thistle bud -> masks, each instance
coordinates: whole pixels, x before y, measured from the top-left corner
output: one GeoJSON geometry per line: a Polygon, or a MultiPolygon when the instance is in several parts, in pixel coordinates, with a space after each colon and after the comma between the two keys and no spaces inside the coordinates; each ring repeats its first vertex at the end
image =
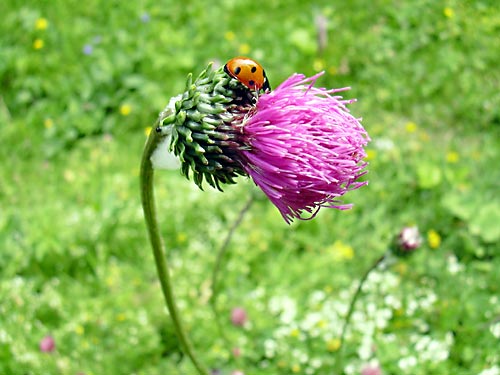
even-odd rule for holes
{"type": "MultiPolygon", "coordinates": [[[[193,82],[192,75],[188,76],[184,93],[174,98],[160,115],[160,127],[156,130],[164,135],[168,145],[168,151],[172,152],[180,161],[182,174],[191,179],[201,188],[204,181],[221,191],[221,184],[233,184],[238,175],[247,175],[237,157],[240,146],[237,140],[238,126],[247,112],[252,108],[254,99],[252,93],[244,89],[239,82],[225,73],[222,68],[213,71],[210,64],[193,82]]],[[[161,152],[168,152],[164,148],[161,152]]]]}

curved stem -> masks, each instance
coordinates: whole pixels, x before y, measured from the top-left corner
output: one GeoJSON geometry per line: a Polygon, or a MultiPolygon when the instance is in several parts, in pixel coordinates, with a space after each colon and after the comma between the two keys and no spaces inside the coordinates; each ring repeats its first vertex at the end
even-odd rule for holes
{"type": "Polygon", "coordinates": [[[219,250],[216,259],[211,281],[212,293],[210,300],[210,305],[214,314],[218,329],[221,336],[228,345],[230,344],[224,332],[217,309],[217,300],[219,293],[218,276],[222,266],[223,260],[232,237],[237,228],[241,223],[246,213],[248,212],[254,201],[254,195],[252,194],[240,211],[235,221],[229,230],[226,237],[219,250]]]}
{"type": "Polygon", "coordinates": [[[348,311],[345,318],[341,333],[340,340],[340,351],[338,357],[338,363],[336,367],[339,374],[343,373],[342,372],[342,368],[344,352],[344,344],[347,327],[349,326],[356,302],[360,294],[361,294],[362,288],[370,273],[374,270],[386,259],[387,253],[385,253],[378,258],[377,258],[370,268],[365,271],[351,300],[348,311]]]}
{"type": "Polygon", "coordinates": [[[161,139],[154,127],[149,136],[143,152],[141,163],[140,178],[141,196],[144,215],[152,248],[159,279],[165,301],[177,335],[184,352],[188,355],[200,375],[208,375],[208,371],[203,367],[197,358],[187,334],[183,326],[175,300],[167,262],[167,257],[163,250],[164,249],[163,242],[161,238],[157,219],[153,185],[154,173],[150,158],[161,139]]]}

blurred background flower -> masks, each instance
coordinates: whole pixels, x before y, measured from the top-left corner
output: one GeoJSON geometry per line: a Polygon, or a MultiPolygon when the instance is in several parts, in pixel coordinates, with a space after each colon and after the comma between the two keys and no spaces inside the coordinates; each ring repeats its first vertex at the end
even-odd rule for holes
{"type": "Polygon", "coordinates": [[[422,237],[419,231],[417,226],[413,226],[409,227],[404,227],[400,232],[398,236],[396,241],[398,250],[403,253],[409,253],[417,249],[421,246],[422,242],[422,237]]]}
{"type": "Polygon", "coordinates": [[[236,307],[232,309],[230,318],[233,325],[238,326],[244,326],[248,319],[248,317],[245,309],[241,307],[236,307]]]}
{"type": "Polygon", "coordinates": [[[51,336],[46,336],[40,341],[39,348],[40,346],[40,351],[49,353],[55,350],[55,341],[53,337],[51,336]]]}

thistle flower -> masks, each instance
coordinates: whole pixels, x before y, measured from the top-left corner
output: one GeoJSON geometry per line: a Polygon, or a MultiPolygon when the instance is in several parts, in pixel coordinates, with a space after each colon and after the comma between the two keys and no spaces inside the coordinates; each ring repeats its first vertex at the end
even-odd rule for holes
{"type": "Polygon", "coordinates": [[[201,188],[204,181],[221,190],[221,184],[235,183],[235,178],[241,175],[251,177],[278,209],[288,224],[295,218],[302,219],[305,211],[313,218],[321,207],[348,209],[352,205],[340,203],[339,197],[350,191],[366,184],[357,180],[365,174],[364,147],[370,139],[359,121],[348,112],[346,105],[355,100],[344,100],[335,94],[348,88],[330,90],[313,87],[321,73],[309,78],[299,74],[294,74],[272,92],[261,92],[256,95],[236,79],[225,73],[222,67],[213,72],[210,66],[193,82],[189,75],[185,92],[171,102],[160,115],[161,126],[157,129],[165,138],[152,159],[154,167],[162,167],[161,159],[167,157],[167,149],[180,159],[182,173],[188,178],[192,175],[194,182],[201,188]]]}
{"type": "Polygon", "coordinates": [[[351,103],[331,94],[347,89],[328,90],[312,87],[319,75],[308,78],[298,73],[290,77],[274,91],[260,97],[252,114],[245,119],[241,127],[241,139],[245,147],[240,152],[244,169],[277,207],[288,224],[295,218],[301,218],[304,211],[310,213],[313,218],[321,207],[347,209],[352,206],[339,203],[338,197],[367,183],[356,181],[367,172],[363,170],[367,164],[361,160],[366,156],[363,148],[370,138],[357,119],[348,113],[345,104],[351,103]]]}

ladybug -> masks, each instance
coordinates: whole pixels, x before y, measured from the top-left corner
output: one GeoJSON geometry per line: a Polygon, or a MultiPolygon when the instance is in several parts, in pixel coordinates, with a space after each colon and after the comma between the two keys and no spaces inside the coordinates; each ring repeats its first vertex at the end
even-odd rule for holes
{"type": "Polygon", "coordinates": [[[271,90],[269,83],[264,70],[259,63],[247,57],[235,57],[227,62],[224,67],[224,71],[230,76],[236,79],[249,89],[258,91],[261,90],[271,90]]]}

